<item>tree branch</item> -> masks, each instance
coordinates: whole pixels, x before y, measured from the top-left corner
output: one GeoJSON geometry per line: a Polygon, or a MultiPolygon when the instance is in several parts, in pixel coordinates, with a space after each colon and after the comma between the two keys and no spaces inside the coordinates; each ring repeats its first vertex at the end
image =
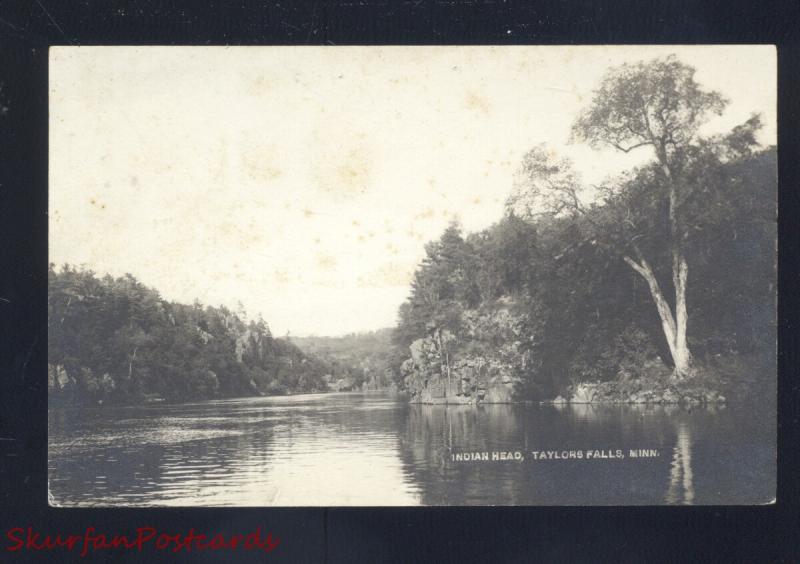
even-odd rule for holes
{"type": "Polygon", "coordinates": [[[637,272],[642,276],[646,276],[646,271],[643,266],[638,263],[630,257],[624,254],[623,260],[637,272]]]}
{"type": "Polygon", "coordinates": [[[621,151],[625,153],[628,153],[633,150],[640,147],[653,144],[647,140],[646,142],[642,142],[631,146],[626,148],[616,143],[612,143],[612,146],[621,151]]]}

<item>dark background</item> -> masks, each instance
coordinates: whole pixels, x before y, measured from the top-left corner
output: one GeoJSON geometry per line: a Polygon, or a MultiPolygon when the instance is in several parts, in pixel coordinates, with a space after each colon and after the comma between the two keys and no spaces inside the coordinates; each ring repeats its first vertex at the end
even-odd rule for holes
{"type": "MultiPolygon", "coordinates": [[[[169,532],[246,533],[261,525],[281,538],[279,549],[268,555],[219,552],[184,556],[191,561],[229,560],[307,562],[406,562],[653,561],[790,562],[800,560],[800,508],[798,504],[798,417],[798,277],[797,273],[800,131],[800,6],[798,2],[605,1],[595,0],[560,2],[346,0],[308,3],[296,1],[181,2],[98,0],[27,0],[0,3],[0,232],[0,516],[0,560],[31,561],[32,555],[6,553],[8,528],[31,526],[46,533],[81,534],[88,525],[114,535],[150,525],[169,532]],[[52,45],[139,44],[329,44],[563,44],[568,43],[773,43],[779,46],[780,299],[779,312],[779,464],[777,504],[763,507],[553,508],[259,509],[53,509],[46,504],[47,210],[47,46],[52,45]]],[[[152,550],[140,554],[116,551],[94,556],[115,561],[152,561],[160,555],[152,550]]],[[[50,561],[75,561],[78,555],[56,551],[50,561]]],[[[162,555],[165,561],[177,561],[173,555],[162,555]]]]}

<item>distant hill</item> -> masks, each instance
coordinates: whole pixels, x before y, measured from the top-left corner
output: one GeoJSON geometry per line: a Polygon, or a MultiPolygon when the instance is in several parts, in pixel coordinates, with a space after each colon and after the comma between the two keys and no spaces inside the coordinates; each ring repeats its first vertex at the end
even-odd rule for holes
{"type": "Polygon", "coordinates": [[[355,333],[342,336],[330,337],[309,336],[305,337],[291,337],[291,342],[307,355],[317,358],[332,368],[331,379],[333,383],[342,379],[352,381],[354,387],[362,387],[365,381],[368,389],[376,389],[388,386],[392,380],[387,371],[389,364],[388,359],[392,349],[392,328],[384,328],[369,332],[355,333]]]}

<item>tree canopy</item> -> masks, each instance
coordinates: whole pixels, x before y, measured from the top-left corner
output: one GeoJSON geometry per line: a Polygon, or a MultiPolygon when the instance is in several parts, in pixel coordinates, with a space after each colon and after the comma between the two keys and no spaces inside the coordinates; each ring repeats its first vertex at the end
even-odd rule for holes
{"type": "Polygon", "coordinates": [[[59,270],[52,264],[49,271],[49,353],[51,397],[54,401],[132,403],[154,398],[173,401],[249,395],[326,390],[325,377],[334,368],[319,359],[305,354],[291,342],[273,337],[264,319],[250,320],[223,307],[204,306],[198,302],[188,305],[165,301],[154,289],[146,287],[131,275],[98,278],[93,272],[66,265],[59,270]]]}

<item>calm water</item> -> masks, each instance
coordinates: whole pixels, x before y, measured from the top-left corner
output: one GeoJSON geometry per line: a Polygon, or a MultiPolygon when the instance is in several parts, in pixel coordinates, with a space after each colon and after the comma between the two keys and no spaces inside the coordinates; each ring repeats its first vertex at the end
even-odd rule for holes
{"type": "Polygon", "coordinates": [[[213,505],[281,506],[304,505],[405,505],[670,504],[764,503],[774,496],[775,429],[770,417],[735,408],[701,409],[625,406],[411,406],[400,396],[378,392],[238,399],[178,405],[51,410],[50,416],[49,463],[51,503],[62,505],[213,505]],[[536,460],[532,451],[555,451],[566,458],[536,460]],[[649,457],[631,458],[630,449],[645,449],[649,457]],[[493,453],[501,453],[511,452],[510,460],[491,460],[493,453]],[[625,458],[614,458],[619,449],[625,458]]]}

